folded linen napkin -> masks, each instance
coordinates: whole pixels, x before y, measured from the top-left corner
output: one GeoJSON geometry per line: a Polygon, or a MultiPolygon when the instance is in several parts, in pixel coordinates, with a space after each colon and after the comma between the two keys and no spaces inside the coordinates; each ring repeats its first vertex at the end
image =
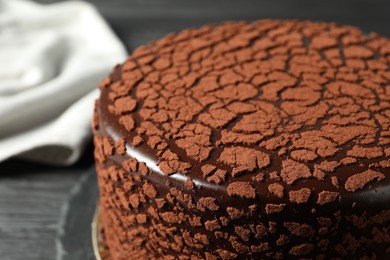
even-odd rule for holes
{"type": "Polygon", "coordinates": [[[22,0],[0,0],[0,162],[14,156],[50,164],[67,165],[74,163],[80,156],[86,143],[91,138],[90,125],[94,100],[98,94],[97,86],[114,65],[123,61],[126,57],[125,48],[96,10],[87,2],[71,1],[48,5],[42,5],[22,0]]]}

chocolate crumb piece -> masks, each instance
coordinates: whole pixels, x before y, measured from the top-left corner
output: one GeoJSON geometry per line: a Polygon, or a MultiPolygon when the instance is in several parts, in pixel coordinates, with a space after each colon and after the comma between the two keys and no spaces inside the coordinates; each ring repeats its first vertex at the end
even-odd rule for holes
{"type": "Polygon", "coordinates": [[[201,169],[203,173],[203,178],[204,178],[210,175],[216,168],[217,167],[210,164],[206,164],[202,166],[201,169]]]}
{"type": "Polygon", "coordinates": [[[329,229],[327,228],[329,227],[320,227],[318,232],[319,232],[320,235],[326,235],[327,234],[329,229]]]}
{"type": "Polygon", "coordinates": [[[359,189],[361,189],[370,182],[376,179],[379,181],[385,178],[385,177],[382,173],[368,169],[367,171],[353,175],[347,179],[346,183],[345,184],[345,189],[348,191],[353,192],[359,189]]]}
{"type": "Polygon", "coordinates": [[[337,46],[337,38],[328,36],[316,36],[311,39],[311,46],[312,48],[321,50],[337,46]]]}
{"type": "Polygon", "coordinates": [[[243,211],[233,207],[227,207],[226,212],[227,210],[227,212],[230,217],[230,218],[234,219],[238,219],[245,215],[243,211]]]}
{"type": "Polygon", "coordinates": [[[313,161],[318,157],[317,154],[311,151],[307,150],[295,150],[291,152],[291,157],[296,160],[298,161],[307,162],[313,161]]]}
{"type": "Polygon", "coordinates": [[[145,163],[144,162],[140,162],[139,165],[139,167],[138,168],[141,173],[141,174],[145,175],[148,174],[149,170],[145,163]]]}
{"type": "Polygon", "coordinates": [[[290,201],[298,204],[305,203],[307,202],[311,194],[311,190],[307,188],[303,188],[299,190],[291,191],[289,193],[289,197],[290,201]]]}
{"type": "Polygon", "coordinates": [[[267,167],[270,163],[270,159],[268,154],[253,149],[238,147],[228,147],[224,148],[218,160],[219,161],[228,165],[233,165],[234,167],[232,173],[233,177],[238,175],[245,171],[250,172],[254,171],[257,168],[262,168],[267,167]]]}
{"type": "Polygon", "coordinates": [[[234,228],[237,235],[244,241],[248,241],[251,233],[250,229],[245,228],[241,226],[235,226],[234,228]]]}
{"type": "Polygon", "coordinates": [[[115,113],[120,114],[121,114],[125,112],[129,112],[133,111],[136,107],[137,103],[136,100],[135,100],[130,97],[123,97],[118,99],[114,102],[115,112],[115,113]]]}
{"type": "Polygon", "coordinates": [[[283,194],[284,188],[281,184],[275,183],[271,184],[268,187],[269,192],[280,198],[283,198],[283,194]]]}
{"type": "Polygon", "coordinates": [[[135,123],[134,119],[132,115],[124,115],[119,118],[119,123],[124,126],[127,131],[131,131],[135,129],[135,123]]]}
{"type": "Polygon", "coordinates": [[[284,226],[288,229],[291,234],[298,236],[307,237],[312,237],[315,232],[312,226],[308,225],[309,224],[304,224],[293,222],[284,222],[284,226]]]}
{"type": "Polygon", "coordinates": [[[305,255],[311,252],[314,248],[315,247],[311,244],[305,243],[295,246],[293,246],[289,252],[292,255],[298,256],[301,255],[305,255]]]}
{"type": "Polygon", "coordinates": [[[139,195],[136,193],[132,194],[129,197],[129,201],[132,207],[134,208],[138,208],[138,207],[140,204],[139,195]]]}
{"type": "Polygon", "coordinates": [[[173,223],[177,223],[179,222],[179,218],[177,214],[173,212],[162,212],[164,213],[160,213],[161,218],[168,223],[175,224],[173,223]]]}
{"type": "Polygon", "coordinates": [[[252,177],[252,181],[253,180],[259,183],[263,181],[264,179],[264,173],[261,173],[257,174],[258,175],[252,177]]]}
{"type": "Polygon", "coordinates": [[[125,140],[124,138],[120,138],[115,144],[115,147],[116,153],[121,155],[125,154],[126,150],[125,144],[125,140]]]}
{"type": "Polygon", "coordinates": [[[281,246],[283,246],[289,243],[289,237],[287,235],[281,234],[277,240],[276,241],[276,245],[281,246]]]}
{"type": "Polygon", "coordinates": [[[317,168],[325,172],[333,172],[340,164],[339,162],[335,161],[325,161],[321,162],[318,166],[317,164],[317,168]]]}
{"type": "Polygon", "coordinates": [[[336,176],[332,176],[331,179],[331,181],[334,187],[335,186],[337,188],[339,188],[340,187],[338,178],[336,176]]]}
{"type": "Polygon", "coordinates": [[[191,178],[188,177],[185,182],[185,187],[189,190],[194,190],[195,186],[191,178]]]}
{"type": "Polygon", "coordinates": [[[265,208],[267,214],[277,213],[282,211],[284,208],[285,204],[267,204],[265,208]]]}
{"type": "Polygon", "coordinates": [[[169,175],[174,174],[175,172],[173,168],[169,166],[168,162],[163,161],[163,162],[160,163],[159,166],[161,170],[164,174],[169,175]]]}
{"type": "Polygon", "coordinates": [[[202,209],[205,208],[209,209],[210,210],[215,211],[219,209],[219,206],[216,199],[212,197],[202,197],[201,199],[200,197],[198,204],[198,208],[202,209]]]}
{"type": "Polygon", "coordinates": [[[355,145],[352,149],[347,152],[347,155],[352,157],[359,158],[366,158],[368,159],[373,158],[377,158],[382,156],[383,154],[382,148],[380,147],[363,147],[355,145]]]}
{"type": "Polygon", "coordinates": [[[344,54],[346,58],[369,58],[373,56],[374,54],[374,53],[371,49],[361,46],[354,45],[356,46],[351,45],[353,46],[348,46],[344,47],[344,54]]]}
{"type": "Polygon", "coordinates": [[[102,141],[103,148],[103,152],[106,157],[113,155],[115,146],[114,145],[113,141],[109,138],[103,138],[103,143],[102,141]]]}
{"type": "Polygon", "coordinates": [[[274,172],[270,172],[269,175],[269,179],[275,181],[277,181],[281,179],[280,176],[279,176],[277,171],[272,171],[274,172]]]}
{"type": "Polygon", "coordinates": [[[136,217],[138,223],[141,224],[147,222],[147,215],[145,214],[137,214],[136,217]]]}
{"type": "Polygon", "coordinates": [[[317,204],[322,205],[335,201],[338,198],[339,194],[338,192],[323,191],[319,193],[318,196],[317,204]]]}
{"type": "Polygon", "coordinates": [[[217,184],[220,184],[225,180],[227,172],[226,170],[218,169],[212,175],[207,178],[207,181],[213,182],[217,184]]]}
{"type": "Polygon", "coordinates": [[[289,159],[285,160],[283,160],[282,165],[281,176],[284,182],[285,181],[289,185],[294,183],[295,182],[299,179],[303,178],[307,178],[311,176],[310,170],[305,164],[299,163],[289,159]]]}
{"type": "Polygon", "coordinates": [[[202,222],[201,217],[194,215],[190,218],[189,217],[189,222],[192,227],[198,227],[202,226],[202,222]]]}
{"type": "Polygon", "coordinates": [[[250,198],[252,199],[256,197],[256,192],[254,188],[247,182],[232,182],[234,183],[230,183],[227,188],[227,193],[231,196],[238,196],[244,198],[250,198]]]}
{"type": "Polygon", "coordinates": [[[164,70],[171,66],[171,61],[169,59],[165,58],[158,58],[158,59],[154,61],[152,66],[158,70],[164,70]]]}
{"type": "Polygon", "coordinates": [[[390,168],[390,160],[384,160],[380,162],[379,165],[383,168],[390,168]]]}
{"type": "Polygon", "coordinates": [[[217,109],[209,110],[208,113],[202,114],[199,119],[200,122],[204,123],[204,124],[215,128],[220,129],[222,128],[236,117],[236,115],[228,110],[221,108],[217,109]]]}
{"type": "Polygon", "coordinates": [[[132,141],[131,144],[133,147],[136,147],[140,145],[143,141],[142,137],[140,136],[135,136],[132,141]]]}
{"type": "Polygon", "coordinates": [[[277,223],[272,221],[269,221],[268,225],[269,223],[268,231],[269,233],[274,234],[276,232],[277,228],[277,223]]]}
{"type": "Polygon", "coordinates": [[[268,242],[264,242],[258,245],[252,245],[251,247],[251,251],[254,252],[254,253],[267,251],[271,249],[271,247],[268,242]]]}
{"type": "Polygon", "coordinates": [[[330,218],[324,217],[318,217],[317,219],[318,223],[322,226],[330,227],[332,224],[332,220],[330,218]]]}
{"type": "Polygon", "coordinates": [[[221,231],[215,231],[214,234],[214,236],[218,239],[224,238],[224,233],[221,231]]]}
{"type": "Polygon", "coordinates": [[[221,257],[222,260],[232,260],[237,258],[237,254],[231,252],[226,250],[221,249],[217,249],[219,250],[216,250],[217,254],[221,257]]]}
{"type": "Polygon", "coordinates": [[[165,204],[165,200],[162,198],[156,198],[155,200],[158,208],[161,209],[165,204]]]}
{"type": "Polygon", "coordinates": [[[219,219],[221,223],[223,226],[227,226],[228,225],[230,221],[227,217],[221,216],[219,219]]]}
{"type": "Polygon", "coordinates": [[[205,226],[206,230],[213,231],[213,230],[220,229],[221,227],[218,221],[219,220],[214,219],[216,220],[209,220],[205,222],[205,226]]]}
{"type": "Polygon", "coordinates": [[[326,175],[325,172],[320,169],[319,169],[318,165],[315,165],[315,170],[314,168],[313,176],[319,180],[324,180],[326,175]]]}
{"type": "Polygon", "coordinates": [[[251,227],[252,233],[256,234],[255,235],[255,238],[258,239],[266,235],[267,233],[267,229],[263,224],[259,224],[258,226],[257,224],[255,228],[251,227]]]}
{"type": "Polygon", "coordinates": [[[344,165],[348,165],[353,164],[357,162],[357,159],[350,157],[345,157],[347,158],[343,158],[340,162],[344,165]]]}
{"type": "Polygon", "coordinates": [[[147,196],[151,198],[155,198],[156,197],[158,193],[155,187],[149,182],[145,182],[143,186],[142,185],[143,191],[147,196]]]}
{"type": "Polygon", "coordinates": [[[256,211],[258,207],[258,205],[254,204],[252,206],[251,204],[248,208],[252,215],[254,212],[256,212],[256,211]]]}
{"type": "Polygon", "coordinates": [[[236,252],[240,254],[244,254],[248,252],[251,249],[243,243],[239,242],[237,237],[231,235],[229,239],[229,241],[236,252]]]}
{"type": "Polygon", "coordinates": [[[138,161],[134,158],[130,158],[128,159],[123,161],[122,164],[123,168],[128,171],[134,172],[138,171],[138,161]]]}
{"type": "Polygon", "coordinates": [[[205,256],[206,260],[217,260],[218,258],[214,255],[208,252],[205,252],[205,256]]]}

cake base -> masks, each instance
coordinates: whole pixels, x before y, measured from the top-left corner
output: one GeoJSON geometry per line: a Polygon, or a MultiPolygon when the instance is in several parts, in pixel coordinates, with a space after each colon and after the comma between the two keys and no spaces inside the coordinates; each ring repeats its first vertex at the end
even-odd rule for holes
{"type": "Polygon", "coordinates": [[[62,207],[58,221],[57,233],[55,238],[56,244],[56,254],[55,259],[62,260],[77,260],[94,259],[93,247],[91,237],[91,223],[96,209],[97,203],[99,197],[95,167],[94,166],[82,173],[82,174],[69,193],[69,197],[64,203],[62,207]]]}
{"type": "Polygon", "coordinates": [[[94,254],[96,258],[96,260],[111,260],[110,256],[109,251],[105,245],[104,246],[103,231],[102,226],[100,220],[99,208],[97,206],[96,208],[91,225],[91,235],[94,254]]]}

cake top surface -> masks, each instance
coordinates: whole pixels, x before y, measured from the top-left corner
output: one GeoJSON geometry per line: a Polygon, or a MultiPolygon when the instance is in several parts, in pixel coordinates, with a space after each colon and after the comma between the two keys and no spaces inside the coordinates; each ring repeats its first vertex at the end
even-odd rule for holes
{"type": "Polygon", "coordinates": [[[310,186],[317,186],[319,194],[317,203],[322,204],[336,199],[339,193],[356,192],[382,182],[389,175],[390,135],[390,41],[375,34],[365,35],[355,27],[304,21],[263,20],[249,23],[243,22],[229,22],[219,25],[210,25],[170,35],[136,49],[124,64],[116,67],[112,75],[101,83],[100,110],[107,109],[103,115],[119,136],[131,147],[144,153],[155,161],[162,173],[169,175],[181,174],[191,178],[185,182],[191,187],[191,181],[224,187],[229,195],[252,199],[256,196],[255,186],[259,183],[267,183],[269,192],[279,197],[285,188],[293,186],[299,189],[290,194],[290,201],[301,202],[310,194],[310,186]]]}

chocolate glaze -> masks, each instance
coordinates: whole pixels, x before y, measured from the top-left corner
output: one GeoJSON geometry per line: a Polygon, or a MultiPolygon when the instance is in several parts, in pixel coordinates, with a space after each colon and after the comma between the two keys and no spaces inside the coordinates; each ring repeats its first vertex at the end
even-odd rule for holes
{"type": "MultiPolygon", "coordinates": [[[[101,96],[96,108],[94,124],[97,165],[101,197],[102,219],[109,249],[114,259],[126,259],[135,254],[147,258],[175,257],[184,259],[188,256],[211,259],[218,258],[349,258],[370,257],[384,259],[390,257],[390,186],[386,134],[390,129],[386,117],[389,106],[389,91],[385,90],[390,80],[388,55],[385,46],[390,49],[389,41],[373,34],[365,38],[357,28],[332,24],[292,21],[261,21],[249,24],[241,22],[200,28],[169,36],[136,50],[124,65],[117,66],[101,87],[101,96]],[[263,64],[277,57],[286,68],[275,70],[287,72],[291,76],[297,71],[303,71],[289,87],[284,74],[272,75],[273,69],[263,73],[269,78],[258,84],[258,94],[240,101],[239,107],[258,99],[277,107],[289,106],[290,111],[299,108],[317,106],[301,124],[299,114],[274,114],[275,120],[281,119],[277,126],[266,129],[258,122],[259,130],[250,133],[261,134],[273,130],[252,145],[237,142],[217,144],[222,138],[222,130],[248,135],[249,128],[239,131],[237,127],[251,111],[228,120],[231,113],[224,111],[221,118],[208,119],[214,104],[207,105],[185,124],[196,123],[212,129],[210,140],[212,150],[204,160],[178,145],[179,137],[159,135],[166,148],[152,148],[148,142],[151,136],[141,126],[146,120],[166,134],[160,119],[145,118],[145,107],[151,107],[147,96],[140,97],[141,85],[151,73],[175,68],[176,62],[167,63],[166,57],[174,57],[175,47],[180,54],[187,49],[181,43],[207,50],[211,45],[214,51],[227,43],[236,48],[223,50],[226,59],[217,63],[225,71],[218,76],[220,85],[226,81],[238,88],[242,82],[249,82],[239,73],[231,74],[231,65],[252,62],[263,64]],[[345,125],[366,126],[374,117],[377,130],[371,143],[367,134],[365,138],[356,137],[339,144],[328,136],[320,141],[318,136],[303,148],[295,144],[305,132],[321,129],[337,116],[336,107],[342,107],[345,96],[360,104],[348,115],[362,114],[359,120],[345,125]],[[219,184],[206,178],[201,168],[207,163],[227,172],[226,178],[219,184]],[[243,160],[256,156],[254,170],[250,159],[244,164],[222,155],[236,152],[237,147],[247,147],[252,149],[243,160]],[[306,65],[308,57],[314,57],[318,51],[321,62],[325,60],[330,68],[317,75],[306,65]],[[179,163],[190,163],[182,174],[169,164],[172,157],[164,158],[163,154],[167,149],[179,157],[179,163]],[[130,157],[147,164],[148,172],[144,175],[139,168],[134,171],[126,170],[124,164],[130,157]],[[290,199],[289,194],[305,188],[311,190],[307,202],[297,204],[290,199]],[[268,149],[266,141],[284,135],[291,139],[276,149],[268,149]],[[320,111],[323,99],[332,99],[331,92],[338,104],[328,101],[329,108],[312,123],[310,115],[320,111]],[[230,65],[227,54],[240,49],[253,51],[248,59],[245,52],[237,54],[230,65]],[[125,96],[136,101],[136,107],[115,102],[125,96]],[[158,193],[155,197],[145,196],[145,187],[150,183],[158,193]],[[364,173],[351,184],[355,191],[346,190],[345,183],[354,175],[364,173]],[[357,161],[351,164],[333,167],[325,162],[340,163],[347,158],[357,161]],[[127,115],[133,115],[134,128],[123,122],[120,118],[127,115]],[[268,187],[276,183],[283,187],[278,196],[268,187]],[[126,153],[120,152],[116,144],[125,139],[126,153]],[[194,216],[201,218],[199,226],[190,224],[189,219],[194,216]],[[329,151],[327,140],[336,143],[336,152],[329,151]],[[376,84],[369,85],[364,74],[375,73],[370,76],[376,84]],[[133,140],[141,136],[144,142],[133,146],[133,140]],[[323,94],[312,104],[308,100],[319,93],[323,94]],[[276,96],[272,96],[272,90],[284,84],[276,96]],[[230,184],[240,182],[245,189],[235,188],[230,184]],[[304,93],[316,88],[315,83],[320,87],[307,97],[304,93]],[[368,97],[371,93],[367,89],[376,93],[373,103],[368,97]],[[339,82],[349,87],[344,89],[332,83],[339,82]],[[217,38],[222,35],[214,44],[204,40],[217,38]],[[159,209],[157,199],[166,203],[159,209]],[[152,206],[158,215],[148,212],[152,206]],[[183,200],[183,194],[189,195],[190,200],[183,200]],[[383,72],[381,83],[376,77],[383,72]],[[241,166],[246,169],[234,175],[241,166]],[[144,201],[131,200],[132,195],[144,201]],[[306,147],[317,146],[312,152],[306,147]],[[280,85],[267,85],[275,81],[280,85]],[[371,175],[372,179],[362,180],[371,175]],[[296,108],[294,102],[301,103],[296,108]],[[164,163],[170,166],[161,168],[164,163]],[[363,114],[368,111],[368,118],[363,114]],[[363,102],[366,97],[368,104],[363,102]]],[[[202,55],[203,65],[213,56],[205,51],[202,55]]],[[[156,86],[162,86],[156,93],[162,93],[164,86],[161,74],[156,86]]],[[[197,78],[190,88],[201,85],[202,76],[197,78]]],[[[194,65],[196,58],[187,58],[187,62],[194,65]]],[[[182,75],[184,86],[191,79],[182,75]]],[[[249,87],[240,92],[246,94],[253,90],[249,87]]],[[[345,126],[336,122],[337,127],[332,132],[345,126]]],[[[172,115],[167,122],[175,122],[172,115]]],[[[213,95],[211,90],[203,96],[213,95]]],[[[255,85],[255,76],[250,80],[255,85]]],[[[187,63],[185,59],[177,64],[187,63]]]]}

